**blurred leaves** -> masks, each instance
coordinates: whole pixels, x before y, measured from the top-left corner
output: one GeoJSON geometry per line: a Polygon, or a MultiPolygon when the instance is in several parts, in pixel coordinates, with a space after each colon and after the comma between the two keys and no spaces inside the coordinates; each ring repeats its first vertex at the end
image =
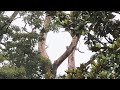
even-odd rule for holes
{"type": "MultiPolygon", "coordinates": [[[[59,78],[72,79],[113,79],[120,78],[120,47],[120,21],[114,19],[115,16],[113,11],[72,11],[68,14],[63,11],[20,11],[19,14],[23,19],[23,21],[27,24],[32,27],[32,32],[28,32],[27,28],[26,27],[19,28],[21,27],[14,25],[10,25],[8,29],[7,26],[4,26],[9,18],[8,16],[4,15],[4,11],[0,11],[0,42],[2,42],[3,43],[5,48],[0,50],[2,50],[2,54],[0,54],[0,60],[1,64],[6,58],[9,61],[11,66],[0,67],[0,77],[3,78],[44,78],[45,75],[48,68],[51,68],[52,65],[50,61],[40,56],[38,52],[34,49],[39,40],[40,36],[41,35],[35,31],[39,29],[39,32],[44,31],[44,33],[51,31],[58,32],[60,28],[63,28],[70,33],[72,37],[76,35],[77,36],[85,36],[84,40],[90,51],[95,52],[95,55],[94,55],[90,58],[91,62],[86,67],[86,64],[80,64],[80,66],[75,69],[71,71],[66,71],[67,75],[64,75],[59,78]],[[43,30],[45,15],[48,15],[52,17],[52,20],[48,31],[43,30]],[[105,38],[106,42],[103,41],[105,38]]],[[[49,75],[51,75],[50,72],[49,75]]]]}
{"type": "Polygon", "coordinates": [[[16,66],[12,66],[8,65],[9,66],[4,66],[1,68],[0,69],[0,79],[27,79],[26,76],[26,72],[24,67],[17,68],[16,66]]]}

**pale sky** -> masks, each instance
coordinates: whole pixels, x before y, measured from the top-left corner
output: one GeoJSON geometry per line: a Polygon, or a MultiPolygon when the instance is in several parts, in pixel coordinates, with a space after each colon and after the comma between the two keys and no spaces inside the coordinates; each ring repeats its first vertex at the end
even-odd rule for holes
{"type": "MultiPolygon", "coordinates": [[[[69,46],[71,42],[72,39],[69,33],[67,32],[61,32],[65,30],[63,29],[61,29],[59,33],[54,33],[51,31],[48,33],[46,43],[48,46],[47,52],[51,61],[52,61],[52,63],[60,56],[65,52],[66,48],[66,46],[69,46]]],[[[77,68],[80,64],[81,63],[87,62],[93,54],[91,51],[90,52],[85,44],[84,46],[84,37],[82,36],[79,41],[77,47],[79,47],[80,51],[84,52],[85,53],[81,53],[77,51],[75,53],[75,65],[77,68]]],[[[66,72],[64,71],[67,70],[68,62],[67,58],[59,67],[57,71],[57,75],[62,75],[66,72]]],[[[19,19],[15,20],[12,24],[14,24],[22,27],[23,25],[24,27],[24,24],[22,20],[23,19],[19,19]]],[[[11,16],[11,15],[13,12],[14,11],[10,11],[6,13],[6,15],[11,16]]],[[[27,29],[31,30],[32,29],[28,26],[27,25],[27,29]]],[[[118,16],[114,19],[120,19],[120,17],[118,16]]],[[[37,50],[37,47],[36,48],[37,50]]]]}

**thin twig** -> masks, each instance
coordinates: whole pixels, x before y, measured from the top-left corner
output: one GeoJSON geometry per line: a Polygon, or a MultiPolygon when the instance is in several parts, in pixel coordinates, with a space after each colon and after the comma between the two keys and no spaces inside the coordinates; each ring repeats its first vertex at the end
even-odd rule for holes
{"type": "Polygon", "coordinates": [[[74,49],[80,52],[81,53],[85,53],[83,52],[78,49],[78,48],[74,49]]]}
{"type": "Polygon", "coordinates": [[[48,45],[46,45],[45,49],[49,48],[48,47],[48,45]]]}
{"type": "Polygon", "coordinates": [[[15,20],[19,18],[22,18],[20,17],[22,16],[18,17],[12,20],[15,20]]]}
{"type": "Polygon", "coordinates": [[[105,40],[106,39],[108,43],[113,44],[113,42],[108,40],[105,36],[105,40]]]}

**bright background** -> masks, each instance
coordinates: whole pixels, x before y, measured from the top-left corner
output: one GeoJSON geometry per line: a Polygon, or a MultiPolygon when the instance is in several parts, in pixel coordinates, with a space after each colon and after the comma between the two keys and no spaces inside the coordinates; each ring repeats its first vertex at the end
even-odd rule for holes
{"type": "MultiPolygon", "coordinates": [[[[56,33],[55,33],[51,31],[48,33],[46,43],[48,45],[47,52],[51,61],[52,61],[52,63],[64,53],[66,49],[66,46],[69,46],[71,42],[72,39],[69,33],[68,32],[64,32],[63,33],[64,29],[61,29],[60,32],[56,33]]],[[[93,53],[90,51],[88,49],[86,45],[84,45],[84,37],[82,36],[79,41],[77,47],[79,47],[79,50],[85,53],[81,53],[77,51],[75,53],[75,63],[76,67],[80,66],[80,63],[83,63],[88,61],[93,53]]],[[[59,67],[57,71],[57,75],[62,75],[66,72],[64,71],[67,70],[68,64],[68,60],[66,59],[59,67]]],[[[20,18],[12,22],[12,24],[17,25],[21,27],[24,26],[24,21],[23,23],[22,18],[20,18]]],[[[12,16],[10,15],[14,12],[12,11],[10,11],[5,13],[7,14],[5,15],[12,16]]],[[[120,19],[120,16],[116,14],[117,16],[116,15],[115,19],[120,19]]],[[[31,29],[28,25],[27,28],[28,30],[32,30],[31,29]]],[[[19,17],[19,16],[20,15],[16,16],[19,17]]],[[[37,45],[36,48],[37,50],[37,45]]]]}

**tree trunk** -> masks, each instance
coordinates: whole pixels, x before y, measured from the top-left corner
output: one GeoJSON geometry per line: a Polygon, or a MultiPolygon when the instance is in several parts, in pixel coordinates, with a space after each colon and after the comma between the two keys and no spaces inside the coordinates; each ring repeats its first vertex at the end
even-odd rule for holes
{"type": "Polygon", "coordinates": [[[68,57],[68,70],[73,70],[75,67],[75,48],[70,55],[68,57]]]}
{"type": "MultiPolygon", "coordinates": [[[[40,53],[41,56],[45,58],[49,59],[49,57],[47,53],[45,48],[46,44],[46,40],[47,34],[49,30],[48,31],[51,20],[51,16],[50,15],[46,15],[45,21],[44,24],[44,28],[41,32],[40,35],[40,37],[43,39],[39,41],[38,44],[38,49],[40,53]]],[[[77,45],[78,42],[80,37],[76,36],[75,35],[72,39],[72,41],[70,45],[67,50],[62,54],[64,55],[62,55],[56,60],[54,62],[52,66],[52,73],[55,78],[57,69],[64,60],[70,55],[77,45]]],[[[48,71],[49,73],[50,68],[48,71]]]]}
{"type": "MultiPolygon", "coordinates": [[[[41,32],[40,32],[40,39],[38,43],[38,50],[40,52],[40,54],[42,57],[45,58],[45,60],[49,60],[49,57],[46,51],[46,47],[45,46],[46,46],[46,38],[47,38],[47,34],[49,30],[48,30],[49,29],[49,26],[51,21],[51,16],[48,16],[47,14],[45,18],[44,25],[43,29],[41,30],[41,32]]],[[[52,75],[52,73],[51,73],[51,67],[52,67],[52,65],[51,66],[47,66],[45,67],[45,71],[46,71],[45,77],[46,79],[50,79],[52,75]]],[[[49,62],[49,61],[46,61],[49,62]]],[[[51,62],[51,61],[50,61],[51,62]]]]}
{"type": "Polygon", "coordinates": [[[44,23],[44,29],[41,29],[45,31],[41,31],[40,36],[40,37],[43,39],[39,41],[38,44],[38,49],[40,53],[41,56],[47,59],[49,59],[49,57],[46,51],[46,47],[45,49],[46,43],[46,39],[47,35],[48,31],[47,33],[49,25],[51,21],[51,16],[46,16],[44,23]]]}
{"type": "MultiPolygon", "coordinates": [[[[75,67],[75,54],[76,46],[75,48],[72,52],[68,57],[68,70],[73,70],[75,67]]],[[[73,39],[73,35],[70,33],[72,37],[73,39]]],[[[68,49],[68,45],[66,48],[68,49]]]]}
{"type": "Polygon", "coordinates": [[[46,46],[46,37],[47,37],[47,33],[42,33],[39,35],[42,36],[42,38],[44,39],[38,42],[38,51],[40,52],[40,54],[43,57],[47,59],[49,59],[49,57],[46,51],[45,45],[46,46]],[[43,34],[43,35],[42,35],[43,34]]]}
{"type": "Polygon", "coordinates": [[[57,68],[61,65],[61,64],[73,51],[76,47],[80,37],[76,36],[75,35],[72,39],[72,41],[70,45],[67,50],[62,54],[64,55],[61,55],[55,62],[54,60],[53,67],[53,74],[56,75],[57,68]]]}

